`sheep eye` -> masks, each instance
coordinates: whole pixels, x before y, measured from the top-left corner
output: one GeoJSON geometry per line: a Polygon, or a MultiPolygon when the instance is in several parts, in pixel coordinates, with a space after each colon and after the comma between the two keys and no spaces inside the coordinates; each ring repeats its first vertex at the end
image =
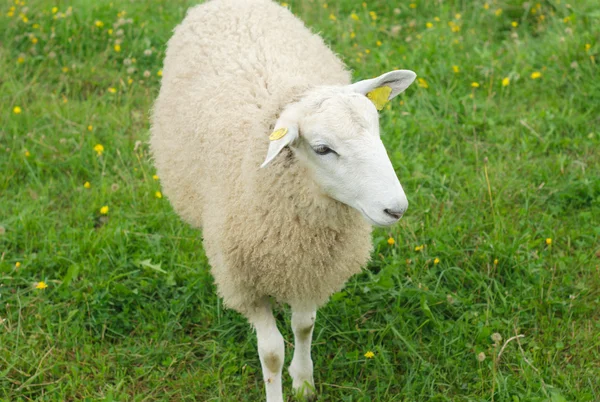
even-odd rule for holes
{"type": "Polygon", "coordinates": [[[318,154],[319,155],[326,155],[332,153],[336,153],[332,149],[324,145],[319,145],[313,148],[314,152],[318,154]]]}

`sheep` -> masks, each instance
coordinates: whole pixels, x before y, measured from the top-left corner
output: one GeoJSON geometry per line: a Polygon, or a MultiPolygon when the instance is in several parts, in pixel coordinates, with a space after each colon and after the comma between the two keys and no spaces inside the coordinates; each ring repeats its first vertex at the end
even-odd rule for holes
{"type": "Polygon", "coordinates": [[[397,70],[351,84],[351,73],[318,35],[314,34],[287,9],[269,0],[214,0],[191,8],[167,44],[161,87],[152,112],[150,148],[165,195],[182,219],[203,232],[203,244],[217,288],[226,306],[244,315],[256,331],[258,350],[268,402],[283,402],[282,381],[284,341],[272,312],[271,300],[291,305],[295,349],[289,369],[295,393],[305,397],[314,397],[313,365],[310,348],[317,310],[368,262],[372,248],[371,235],[372,225],[387,226],[398,222],[409,204],[380,138],[378,109],[407,88],[417,76],[410,70],[397,70]]]}

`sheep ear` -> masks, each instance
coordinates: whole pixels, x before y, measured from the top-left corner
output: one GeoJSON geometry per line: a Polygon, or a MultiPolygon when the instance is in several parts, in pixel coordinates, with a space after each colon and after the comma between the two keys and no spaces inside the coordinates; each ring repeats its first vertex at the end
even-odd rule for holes
{"type": "Polygon", "coordinates": [[[394,70],[372,79],[363,80],[350,85],[350,89],[355,92],[360,93],[368,97],[375,105],[378,110],[382,110],[386,103],[402,92],[412,84],[416,77],[416,73],[409,70],[394,70]]]}
{"type": "Polygon", "coordinates": [[[266,158],[260,167],[262,168],[268,165],[280,152],[283,148],[289,145],[298,138],[298,129],[296,124],[287,124],[280,118],[275,126],[274,131],[270,134],[269,139],[270,142],[266,158]]]}

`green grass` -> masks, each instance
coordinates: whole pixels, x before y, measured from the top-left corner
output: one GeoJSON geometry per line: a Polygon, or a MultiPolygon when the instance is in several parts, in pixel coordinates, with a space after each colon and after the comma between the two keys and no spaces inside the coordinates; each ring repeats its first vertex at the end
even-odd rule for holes
{"type": "MultiPolygon", "coordinates": [[[[373,261],[318,313],[313,352],[317,389],[323,401],[600,401],[600,50],[600,9],[595,0],[526,2],[518,1],[415,1],[416,8],[403,1],[394,6],[383,0],[360,2],[291,1],[289,7],[325,38],[359,78],[368,78],[398,67],[415,70],[421,79],[380,114],[384,140],[411,204],[407,214],[396,228],[375,231],[373,261]],[[511,341],[499,356],[504,341],[519,334],[525,336],[511,341]],[[504,338],[497,346],[490,337],[496,332],[504,338]]],[[[263,388],[253,332],[239,314],[224,309],[215,292],[199,234],[180,221],[164,198],[155,197],[160,188],[148,156],[148,113],[159,87],[161,62],[171,30],[181,20],[191,1],[27,1],[26,24],[20,16],[22,4],[9,16],[13,1],[0,4],[0,400],[213,401],[254,401],[262,399],[263,388]],[[133,22],[115,27],[122,10],[133,22]],[[122,38],[120,53],[114,50],[116,38],[122,38]],[[95,144],[105,147],[102,156],[96,155],[95,144]],[[34,288],[40,280],[49,286],[43,290],[34,288]]],[[[287,307],[280,310],[280,329],[288,341],[292,340],[287,307]]],[[[291,396],[291,379],[285,374],[285,392],[291,396]]]]}

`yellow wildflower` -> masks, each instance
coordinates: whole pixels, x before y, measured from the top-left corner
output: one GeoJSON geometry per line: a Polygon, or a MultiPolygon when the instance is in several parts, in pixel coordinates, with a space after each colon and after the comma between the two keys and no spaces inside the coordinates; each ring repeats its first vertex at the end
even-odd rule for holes
{"type": "Polygon", "coordinates": [[[370,54],[371,50],[370,52],[370,49],[365,49],[365,53],[368,54],[370,54]]]}
{"type": "Polygon", "coordinates": [[[32,154],[28,151],[25,151],[25,155],[26,157],[30,157],[31,155],[32,154]]]}
{"type": "Polygon", "coordinates": [[[35,36],[30,39],[33,44],[37,44],[38,42],[38,40],[35,36]]]}
{"type": "Polygon", "coordinates": [[[121,50],[121,46],[119,44],[115,44],[117,45],[114,45],[114,49],[116,52],[120,52],[121,50]]]}
{"type": "Polygon", "coordinates": [[[378,40],[376,43],[377,46],[381,46],[382,44],[382,42],[378,40]]]}
{"type": "Polygon", "coordinates": [[[393,245],[395,244],[395,241],[393,237],[389,237],[387,241],[388,245],[392,246],[393,245]]]}
{"type": "Polygon", "coordinates": [[[370,11],[369,14],[371,18],[373,21],[377,20],[377,16],[376,12],[372,11],[370,11]]]}
{"type": "Polygon", "coordinates": [[[129,86],[130,85],[133,83],[133,79],[129,77],[128,78],[127,82],[129,86]]]}
{"type": "Polygon", "coordinates": [[[22,17],[22,21],[25,23],[27,23],[29,21],[27,17],[23,15],[22,17]]]}
{"type": "Polygon", "coordinates": [[[25,59],[23,56],[19,56],[17,59],[17,62],[20,64],[24,63],[25,59]]]}
{"type": "Polygon", "coordinates": [[[326,9],[328,8],[328,4],[326,3],[324,3],[322,7],[326,9]]]}
{"type": "Polygon", "coordinates": [[[471,87],[476,88],[477,88],[481,85],[477,82],[472,82],[471,85],[471,87]]]}
{"type": "Polygon", "coordinates": [[[550,246],[552,243],[552,238],[546,238],[545,243],[546,241],[546,245],[550,246]]]}
{"type": "Polygon", "coordinates": [[[162,77],[163,73],[162,70],[160,70],[157,72],[157,76],[162,77]]]}
{"type": "Polygon", "coordinates": [[[86,181],[83,186],[85,186],[83,187],[87,189],[91,188],[91,186],[90,182],[86,181]]]}
{"type": "Polygon", "coordinates": [[[459,73],[459,71],[460,71],[458,66],[457,65],[453,65],[452,68],[454,73],[459,73]]]}
{"type": "Polygon", "coordinates": [[[109,207],[108,206],[104,206],[100,208],[100,214],[107,215],[109,211],[109,207]]]}
{"type": "Polygon", "coordinates": [[[117,92],[116,88],[112,87],[109,87],[108,90],[108,92],[112,93],[110,94],[115,94],[117,92]]]}
{"type": "Polygon", "coordinates": [[[17,261],[15,264],[15,268],[19,268],[21,266],[21,262],[17,261]]]}
{"type": "Polygon", "coordinates": [[[487,3],[485,3],[483,7],[483,8],[487,10],[488,8],[489,10],[489,4],[487,3]]]}
{"type": "Polygon", "coordinates": [[[431,22],[427,22],[426,25],[427,28],[430,29],[434,26],[433,25],[431,22]]]}
{"type": "Polygon", "coordinates": [[[590,50],[591,46],[592,45],[588,43],[586,44],[585,45],[585,50],[588,51],[590,50]]]}
{"type": "Polygon", "coordinates": [[[161,197],[162,199],[162,193],[160,191],[156,191],[155,193],[155,197],[160,199],[161,197]]]}
{"type": "Polygon", "coordinates": [[[456,13],[458,14],[455,14],[455,19],[459,20],[460,18],[461,20],[461,16],[462,17],[460,13],[456,13]]]}
{"type": "Polygon", "coordinates": [[[424,245],[419,245],[421,246],[417,246],[414,248],[416,249],[414,250],[419,252],[423,250],[424,249],[424,245]]]}
{"type": "Polygon", "coordinates": [[[63,69],[61,69],[63,73],[67,73],[69,70],[69,68],[65,66],[63,67],[61,68],[63,69]]]}
{"type": "Polygon", "coordinates": [[[104,145],[98,144],[94,146],[94,152],[95,150],[100,157],[104,151],[104,147],[102,146],[104,145]]]}
{"type": "Polygon", "coordinates": [[[438,264],[440,261],[440,259],[436,257],[433,262],[434,264],[438,264]]]}
{"type": "Polygon", "coordinates": [[[40,24],[36,23],[32,25],[33,30],[34,29],[38,29],[40,28],[40,24]]]}
{"type": "Polygon", "coordinates": [[[43,281],[39,281],[35,286],[36,289],[42,290],[48,287],[48,285],[43,281]]]}
{"type": "Polygon", "coordinates": [[[155,180],[158,180],[159,178],[159,176],[155,174],[156,175],[154,175],[151,177],[155,180]]]}
{"type": "Polygon", "coordinates": [[[436,22],[440,22],[441,21],[439,17],[435,16],[437,17],[434,17],[434,19],[436,22]]]}
{"type": "Polygon", "coordinates": [[[356,13],[352,13],[351,16],[352,19],[356,21],[359,21],[359,18],[357,14],[356,13]]]}
{"type": "Polygon", "coordinates": [[[510,23],[512,24],[511,25],[515,28],[518,26],[518,22],[514,21],[510,23]]]}
{"type": "Polygon", "coordinates": [[[87,127],[88,131],[91,131],[89,132],[93,131],[93,126],[92,125],[88,125],[87,127]]]}
{"type": "Polygon", "coordinates": [[[418,86],[426,89],[429,88],[428,84],[425,79],[421,78],[418,78],[418,86]]]}
{"type": "Polygon", "coordinates": [[[332,12],[329,16],[329,18],[330,20],[335,21],[338,19],[336,17],[332,12]]]}
{"type": "Polygon", "coordinates": [[[417,6],[417,4],[415,3],[410,3],[409,6],[410,8],[415,9],[417,6]]]}
{"type": "Polygon", "coordinates": [[[104,25],[104,23],[102,21],[98,20],[95,21],[95,26],[99,28],[103,27],[104,25]]]}
{"type": "Polygon", "coordinates": [[[536,71],[537,72],[533,72],[530,77],[532,78],[530,79],[539,79],[541,77],[541,73],[536,71]]]}
{"type": "Polygon", "coordinates": [[[374,352],[370,351],[367,351],[364,355],[364,357],[368,359],[372,359],[375,355],[374,352]]]}
{"type": "Polygon", "coordinates": [[[109,36],[113,34],[113,29],[108,29],[107,32],[109,36]]]}
{"type": "Polygon", "coordinates": [[[495,11],[495,15],[498,16],[500,16],[502,14],[503,10],[502,9],[498,9],[495,11]]]}
{"type": "Polygon", "coordinates": [[[19,114],[23,111],[22,110],[20,106],[15,106],[13,109],[13,113],[15,114],[19,114]]]}
{"type": "Polygon", "coordinates": [[[498,259],[494,259],[494,263],[493,261],[494,265],[498,265],[499,261],[498,259]]]}
{"type": "Polygon", "coordinates": [[[502,81],[502,86],[506,87],[507,86],[510,84],[510,79],[507,77],[505,77],[502,81]]]}
{"type": "Polygon", "coordinates": [[[288,7],[288,3],[282,2],[281,5],[283,7],[288,7]]]}
{"type": "Polygon", "coordinates": [[[52,7],[52,10],[51,10],[53,14],[56,14],[58,11],[58,7],[52,7]]]}
{"type": "Polygon", "coordinates": [[[352,39],[356,37],[356,35],[354,31],[351,31],[350,34],[350,38],[352,39]]]}

